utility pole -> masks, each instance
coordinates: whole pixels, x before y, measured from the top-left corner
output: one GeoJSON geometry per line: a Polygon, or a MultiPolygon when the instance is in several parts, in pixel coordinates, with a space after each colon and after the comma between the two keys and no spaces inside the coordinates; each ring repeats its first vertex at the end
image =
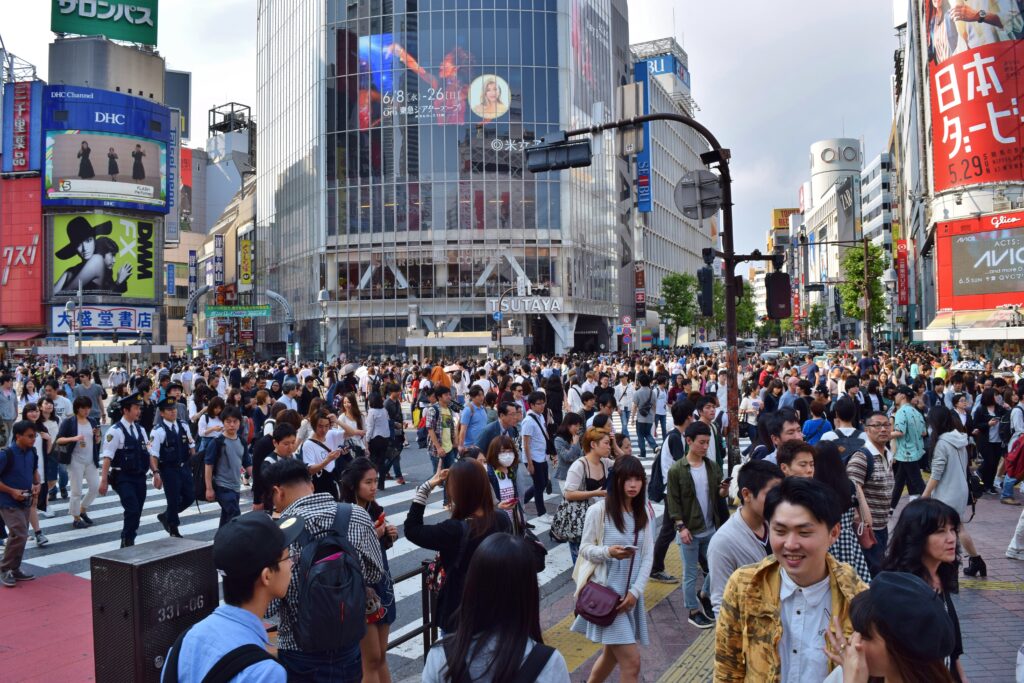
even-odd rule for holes
{"type": "Polygon", "coordinates": [[[731,194],[730,151],[722,147],[711,131],[692,117],[674,113],[658,113],[635,117],[572,131],[560,131],[539,145],[527,149],[527,168],[534,173],[591,165],[591,152],[589,140],[582,142],[572,142],[569,138],[598,134],[611,129],[635,127],[654,121],[673,121],[691,128],[704,138],[711,150],[700,155],[702,162],[709,167],[716,167],[719,173],[723,216],[722,251],[715,254],[723,259],[724,269],[727,363],[729,374],[727,408],[729,419],[728,446],[728,468],[730,472],[740,463],[738,410],[739,404],[739,367],[737,351],[737,295],[736,266],[742,262],[756,260],[774,260],[774,256],[764,256],[758,251],[745,255],[736,255],[734,245],[732,202],[731,194]]]}
{"type": "Polygon", "coordinates": [[[862,238],[863,248],[863,268],[864,296],[863,319],[864,334],[863,355],[870,356],[872,352],[871,318],[870,314],[871,294],[869,275],[869,242],[866,236],[862,238]]]}

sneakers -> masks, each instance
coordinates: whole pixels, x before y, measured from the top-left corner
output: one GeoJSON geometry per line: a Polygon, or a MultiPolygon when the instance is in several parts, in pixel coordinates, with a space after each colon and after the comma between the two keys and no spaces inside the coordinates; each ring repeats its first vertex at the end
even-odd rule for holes
{"type": "Polygon", "coordinates": [[[13,575],[13,572],[9,571],[4,572],[0,572],[0,584],[6,587],[16,587],[17,582],[13,575]]]}
{"type": "Polygon", "coordinates": [[[75,529],[80,530],[89,528],[89,525],[82,519],[77,519],[72,522],[72,528],[75,529]]]}
{"type": "Polygon", "coordinates": [[[651,574],[649,578],[654,581],[661,583],[674,584],[679,582],[679,579],[671,575],[664,571],[659,571],[651,574]]]}
{"type": "Polygon", "coordinates": [[[67,488],[60,488],[60,495],[61,499],[65,500],[68,499],[68,492],[67,488]]]}
{"type": "Polygon", "coordinates": [[[84,509],[80,513],[80,518],[86,525],[91,526],[94,524],[93,520],[89,517],[84,509]]]}
{"type": "Polygon", "coordinates": [[[703,592],[698,592],[698,598],[701,604],[704,615],[710,619],[714,619],[713,607],[709,595],[703,592]]]}
{"type": "Polygon", "coordinates": [[[37,546],[41,547],[46,545],[50,540],[44,535],[42,531],[38,531],[34,533],[34,539],[37,546]]]}
{"type": "Polygon", "coordinates": [[[1024,551],[1016,551],[1008,549],[1005,554],[1007,558],[1015,560],[1019,560],[1024,561],[1024,551]]]}
{"type": "Polygon", "coordinates": [[[51,511],[47,509],[48,510],[40,510],[39,513],[42,517],[47,518],[53,518],[55,514],[51,511]]]}
{"type": "Polygon", "coordinates": [[[714,621],[705,616],[701,610],[690,611],[688,622],[689,624],[700,629],[706,629],[714,627],[714,621]]]}
{"type": "Polygon", "coordinates": [[[1021,502],[1012,497],[1000,498],[1000,503],[1007,505],[1016,506],[1022,506],[1021,502]]]}
{"type": "Polygon", "coordinates": [[[36,578],[34,575],[26,573],[19,569],[9,572],[15,580],[20,582],[31,581],[36,578]]]}

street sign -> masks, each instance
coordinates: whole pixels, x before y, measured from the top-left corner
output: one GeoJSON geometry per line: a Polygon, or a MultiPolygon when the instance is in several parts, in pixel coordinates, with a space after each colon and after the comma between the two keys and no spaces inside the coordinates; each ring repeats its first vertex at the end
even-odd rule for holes
{"type": "Polygon", "coordinates": [[[632,322],[632,317],[627,315],[623,315],[621,319],[622,325],[630,325],[632,322]]]}
{"type": "Polygon", "coordinates": [[[616,325],[614,329],[614,333],[617,335],[620,335],[624,333],[624,327],[620,325],[616,325]]]}
{"type": "Polygon", "coordinates": [[[503,318],[503,315],[501,311],[495,311],[492,316],[495,322],[501,322],[503,318]]]}
{"type": "Polygon", "coordinates": [[[623,335],[623,343],[626,345],[631,345],[633,341],[633,337],[630,335],[623,335]]]}
{"type": "Polygon", "coordinates": [[[215,305],[207,304],[205,307],[205,313],[208,318],[234,318],[257,317],[268,317],[271,313],[271,305],[215,305]]]}
{"type": "Polygon", "coordinates": [[[720,177],[702,168],[688,173],[677,183],[674,192],[674,199],[677,209],[692,220],[709,218],[718,212],[722,203],[720,177]]]}
{"type": "Polygon", "coordinates": [[[637,319],[635,325],[640,328],[646,327],[647,324],[645,319],[637,319]]]}

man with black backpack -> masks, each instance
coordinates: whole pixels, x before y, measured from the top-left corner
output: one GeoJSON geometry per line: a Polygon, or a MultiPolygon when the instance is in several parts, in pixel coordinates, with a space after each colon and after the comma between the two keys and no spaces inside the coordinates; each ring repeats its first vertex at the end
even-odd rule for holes
{"type": "Polygon", "coordinates": [[[264,483],[276,510],[284,516],[297,516],[304,521],[305,531],[290,546],[294,562],[285,596],[271,603],[267,616],[280,615],[278,658],[290,672],[289,681],[336,681],[340,683],[358,683],[362,677],[360,642],[366,631],[366,587],[376,584],[385,573],[379,542],[368,514],[361,506],[336,502],[328,493],[315,494],[308,468],[300,460],[285,458],[268,466],[264,474],[264,483]]]}
{"type": "Polygon", "coordinates": [[[251,512],[233,520],[218,531],[214,539],[213,554],[215,566],[223,573],[224,603],[211,614],[180,635],[168,653],[162,675],[162,683],[199,683],[203,681],[259,681],[263,683],[286,683],[287,671],[269,652],[270,645],[262,620],[272,600],[283,598],[287,592],[293,566],[290,547],[305,530],[301,518],[283,516],[276,522],[263,512],[251,512]]]}

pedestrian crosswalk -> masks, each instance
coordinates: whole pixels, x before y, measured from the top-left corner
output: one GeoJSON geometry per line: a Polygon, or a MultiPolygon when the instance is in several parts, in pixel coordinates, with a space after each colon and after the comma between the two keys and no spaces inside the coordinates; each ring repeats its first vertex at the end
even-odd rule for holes
{"type": "MultiPolygon", "coordinates": [[[[119,548],[123,516],[123,510],[116,494],[110,490],[107,495],[98,497],[88,511],[95,526],[80,530],[72,529],[67,500],[56,500],[48,506],[55,516],[40,520],[42,529],[51,542],[39,548],[31,539],[26,549],[25,562],[27,571],[39,574],[65,572],[90,579],[90,557],[119,548]]],[[[397,576],[417,568],[424,561],[432,559],[433,553],[415,546],[404,537],[404,523],[418,483],[412,480],[401,486],[389,482],[388,488],[378,494],[377,502],[383,506],[389,522],[399,528],[399,538],[387,554],[392,575],[397,576]]],[[[549,550],[545,570],[538,576],[543,601],[571,581],[572,566],[568,546],[551,541],[548,531],[554,511],[562,497],[555,484],[554,493],[545,496],[547,515],[534,519],[535,505],[531,502],[525,508],[535,527],[534,531],[549,550]]],[[[398,619],[392,628],[391,641],[419,627],[422,622],[419,578],[415,578],[395,585],[398,619]]],[[[186,537],[197,540],[212,540],[218,527],[220,512],[218,504],[201,501],[181,514],[180,532],[186,537]]],[[[163,491],[156,490],[149,481],[136,545],[168,537],[156,516],[167,508],[163,491]]],[[[427,524],[441,522],[449,513],[443,508],[441,491],[436,490],[429,500],[425,515],[427,524]]],[[[422,650],[421,639],[416,638],[390,651],[389,655],[410,658],[420,657],[422,650]]],[[[413,449],[403,454],[403,464],[421,458],[426,462],[426,453],[413,449]]],[[[251,491],[243,488],[241,509],[246,512],[251,506],[251,491]]],[[[648,451],[642,462],[649,471],[656,454],[648,451]]],[[[634,455],[640,454],[634,430],[630,430],[634,455]]],[[[663,506],[655,505],[655,512],[660,517],[663,506]]]]}

